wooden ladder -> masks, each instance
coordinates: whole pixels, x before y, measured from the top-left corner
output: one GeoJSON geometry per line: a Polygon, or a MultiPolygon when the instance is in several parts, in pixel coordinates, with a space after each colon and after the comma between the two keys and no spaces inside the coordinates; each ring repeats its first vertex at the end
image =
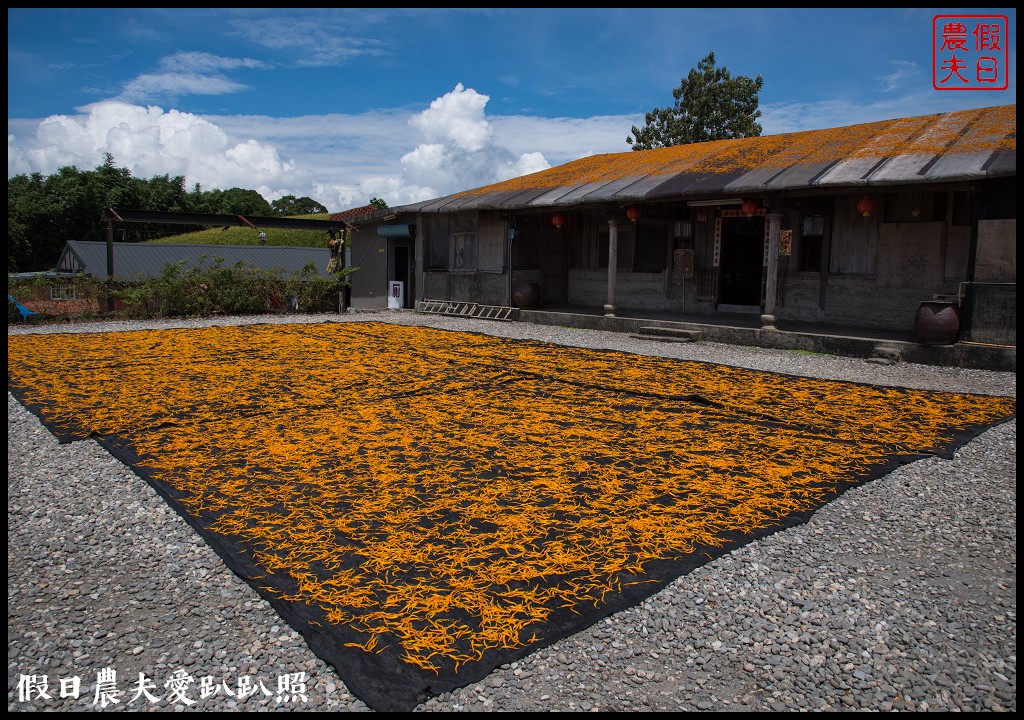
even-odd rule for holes
{"type": "Polygon", "coordinates": [[[478,303],[440,300],[422,300],[417,304],[416,311],[421,312],[435,314],[510,321],[518,318],[518,309],[510,306],[484,305],[478,303]]]}

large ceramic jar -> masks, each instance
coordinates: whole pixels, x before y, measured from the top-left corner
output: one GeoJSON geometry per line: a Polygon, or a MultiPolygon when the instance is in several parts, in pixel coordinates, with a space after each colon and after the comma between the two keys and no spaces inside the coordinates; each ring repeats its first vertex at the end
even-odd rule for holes
{"type": "Polygon", "coordinates": [[[516,285],[513,290],[512,296],[512,300],[515,306],[521,309],[535,308],[539,306],[541,297],[541,289],[539,284],[535,282],[524,282],[516,285]]]}
{"type": "Polygon", "coordinates": [[[955,343],[959,336],[961,328],[961,313],[959,305],[955,301],[934,300],[921,302],[915,317],[915,333],[922,343],[929,345],[950,345],[955,343]]]}

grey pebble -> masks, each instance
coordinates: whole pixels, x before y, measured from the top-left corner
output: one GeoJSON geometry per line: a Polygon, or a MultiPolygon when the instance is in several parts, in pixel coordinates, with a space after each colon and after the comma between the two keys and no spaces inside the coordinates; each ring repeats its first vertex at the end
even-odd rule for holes
{"type": "MultiPolygon", "coordinates": [[[[808,522],[741,547],[671,583],[654,597],[491,673],[484,681],[433,697],[416,708],[416,712],[693,711],[1016,711],[1016,424],[1015,419],[978,435],[950,460],[933,457],[902,466],[886,476],[846,493],[815,513],[808,522]]],[[[333,669],[311,652],[264,600],[225,567],[213,551],[145,483],[91,440],[61,445],[8,393],[8,711],[367,711],[333,669]],[[117,670],[119,703],[102,708],[94,702],[97,673],[107,666],[117,670]],[[304,671],[306,697],[279,703],[278,678],[304,671]],[[25,676],[47,677],[49,698],[20,698],[25,676]],[[166,685],[175,673],[192,677],[187,704],[166,685]],[[140,673],[153,683],[154,703],[139,691],[140,673]],[[243,676],[257,685],[250,696],[238,691],[243,676]],[[79,698],[69,692],[72,677],[80,677],[79,698]]],[[[9,335],[37,332],[86,332],[259,323],[386,321],[725,364],[761,370],[890,386],[1015,396],[1016,374],[898,363],[884,366],[857,359],[707,343],[663,344],[605,331],[384,311],[342,315],[253,317],[29,326],[9,324],[9,335]]]]}

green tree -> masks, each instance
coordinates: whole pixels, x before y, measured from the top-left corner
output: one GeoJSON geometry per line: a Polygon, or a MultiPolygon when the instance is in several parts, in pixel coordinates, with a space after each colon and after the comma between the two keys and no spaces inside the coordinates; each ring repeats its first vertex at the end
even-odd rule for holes
{"type": "Polygon", "coordinates": [[[760,136],[762,128],[756,121],[760,115],[758,94],[764,84],[761,74],[754,78],[743,76],[733,77],[725,67],[717,68],[714,52],[710,52],[681,82],[680,86],[672,91],[675,101],[671,107],[655,109],[645,115],[646,125],[642,130],[633,125],[631,137],[627,137],[627,143],[639,150],[716,140],[760,136]]]}
{"type": "Polygon", "coordinates": [[[369,206],[370,205],[377,209],[386,209],[389,207],[386,201],[380,198],[372,197],[369,202],[369,206]]]}
{"type": "MultiPolygon", "coordinates": [[[[105,208],[172,212],[241,215],[255,217],[274,216],[274,209],[257,191],[238,188],[204,191],[197,183],[191,192],[186,191],[184,177],[157,176],[149,180],[134,178],[128,169],[116,167],[113,156],[106,154],[102,163],[94,170],[82,171],[71,165],[45,177],[38,173],[10,177],[8,181],[8,272],[46,271],[53,269],[67,240],[106,240],[107,225],[101,221],[105,208]]],[[[115,240],[119,242],[134,242],[157,239],[194,230],[194,226],[163,224],[128,223],[117,226],[115,240]]]]}
{"type": "Polygon", "coordinates": [[[188,193],[185,188],[185,178],[181,176],[172,177],[168,175],[154,177],[147,181],[139,181],[140,187],[139,193],[141,200],[140,207],[158,209],[164,212],[191,212],[191,201],[188,193]]]}
{"type": "Polygon", "coordinates": [[[296,216],[310,214],[319,214],[328,213],[327,208],[318,202],[306,196],[297,199],[294,195],[287,195],[269,203],[276,214],[283,217],[290,216],[296,216]]]}
{"type": "Polygon", "coordinates": [[[88,192],[91,197],[103,202],[103,207],[118,208],[136,208],[141,206],[144,182],[133,177],[127,168],[118,168],[112,155],[107,152],[104,156],[104,162],[92,172],[81,173],[88,192]]]}
{"type": "Polygon", "coordinates": [[[9,178],[8,191],[8,229],[7,244],[9,273],[35,270],[36,248],[42,246],[47,238],[51,214],[49,201],[44,187],[45,179],[39,172],[31,175],[20,175],[9,178]]]}
{"type": "Polygon", "coordinates": [[[275,215],[270,205],[257,191],[238,188],[223,190],[200,191],[198,184],[193,195],[193,212],[216,214],[223,214],[266,217],[275,215]]]}

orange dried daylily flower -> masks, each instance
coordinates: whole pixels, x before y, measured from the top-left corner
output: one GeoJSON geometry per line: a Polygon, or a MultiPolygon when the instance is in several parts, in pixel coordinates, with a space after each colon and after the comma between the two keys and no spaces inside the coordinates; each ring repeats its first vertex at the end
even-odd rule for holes
{"type": "Polygon", "coordinates": [[[310,623],[347,628],[347,645],[369,653],[398,652],[403,661],[434,672],[478,661],[490,650],[520,648],[546,641],[545,622],[562,611],[581,614],[638,583],[653,583],[651,564],[706,555],[733,538],[768,531],[794,513],[808,512],[854,482],[884,473],[894,462],[954,446],[959,435],[1014,416],[1016,399],[906,390],[792,377],[723,366],[533,343],[375,322],[314,325],[275,325],[118,333],[8,336],[9,383],[53,428],[118,440],[137,455],[137,471],[167,485],[182,511],[198,518],[209,536],[229,538],[275,601],[305,605],[319,617],[310,623]]]}

